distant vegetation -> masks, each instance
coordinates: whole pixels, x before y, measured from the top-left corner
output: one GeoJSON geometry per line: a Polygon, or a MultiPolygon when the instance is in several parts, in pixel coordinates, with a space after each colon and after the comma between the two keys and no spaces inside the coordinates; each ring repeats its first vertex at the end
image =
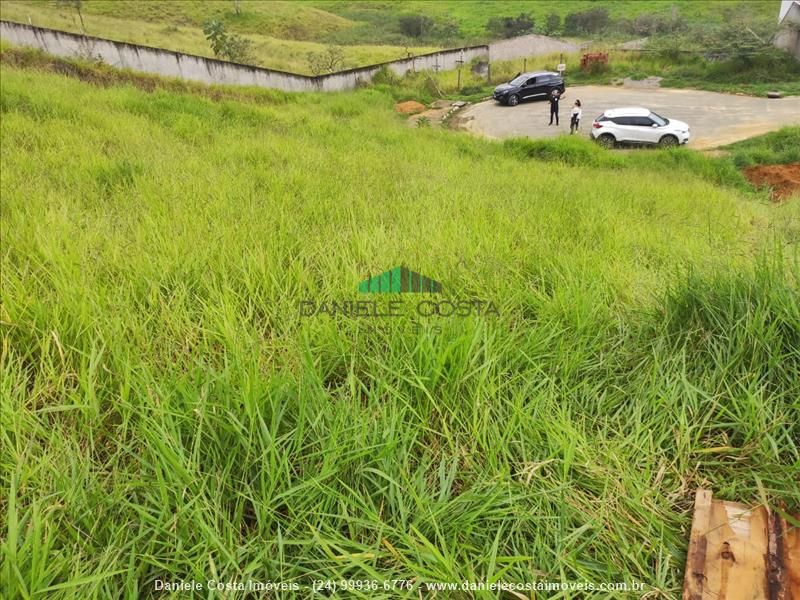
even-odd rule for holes
{"type": "Polygon", "coordinates": [[[533,19],[529,14],[522,13],[516,17],[494,17],[487,22],[487,31],[495,38],[508,38],[528,34],[533,32],[535,23],[533,19]]]}
{"type": "MultiPolygon", "coordinates": [[[[56,0],[4,0],[0,5],[1,18],[72,31],[203,55],[212,55],[203,36],[203,23],[215,22],[249,46],[247,56],[254,64],[298,72],[311,72],[308,55],[325,53],[330,46],[339,46],[347,66],[357,66],[401,58],[439,48],[479,43],[532,32],[613,41],[645,36],[682,35],[680,43],[697,41],[696,28],[713,29],[723,24],[744,23],[758,33],[775,24],[777,4],[769,0],[744,0],[696,2],[689,0],[559,0],[482,2],[475,0],[402,0],[389,2],[311,0],[307,2],[227,0],[82,0],[78,14],[75,3],[56,0]]],[[[751,34],[727,38],[733,43],[753,41],[751,34]]]]}
{"type": "MultiPolygon", "coordinates": [[[[412,15],[422,17],[432,23],[427,32],[434,36],[435,24],[448,21],[456,25],[460,43],[472,43],[506,37],[510,31],[543,33],[557,35],[601,37],[605,39],[621,39],[632,36],[642,36],[673,30],[677,24],[714,24],[737,20],[751,24],[776,23],[778,7],[772,0],[695,1],[691,0],[540,0],[536,2],[513,0],[486,2],[475,0],[404,0],[388,3],[361,1],[340,2],[328,0],[314,0],[313,5],[351,21],[354,26],[331,33],[329,37],[340,42],[363,40],[396,44],[402,42],[404,33],[398,23],[412,15]]],[[[413,37],[420,40],[426,33],[413,37]]]]}

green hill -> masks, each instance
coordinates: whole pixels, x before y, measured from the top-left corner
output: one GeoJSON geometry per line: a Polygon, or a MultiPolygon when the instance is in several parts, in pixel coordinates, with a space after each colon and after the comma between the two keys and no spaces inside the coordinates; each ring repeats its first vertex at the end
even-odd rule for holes
{"type": "Polygon", "coordinates": [[[515,17],[520,14],[529,14],[539,28],[544,27],[548,16],[554,14],[560,18],[561,24],[556,31],[563,34],[564,21],[569,14],[600,9],[606,10],[612,25],[634,20],[638,17],[666,17],[679,16],[691,24],[720,23],[728,16],[751,23],[766,21],[773,23],[777,21],[778,3],[771,0],[575,0],[504,0],[487,2],[482,0],[398,0],[390,2],[376,2],[369,0],[311,0],[314,6],[347,19],[355,26],[330,33],[332,38],[354,39],[356,33],[361,40],[395,39],[399,30],[397,20],[404,15],[425,15],[439,22],[451,21],[458,25],[461,40],[483,40],[492,37],[486,26],[490,19],[504,16],[515,17]]]}
{"type": "MultiPolygon", "coordinates": [[[[534,19],[532,31],[596,39],[629,39],[646,35],[634,26],[638,17],[645,18],[650,27],[656,28],[680,21],[689,27],[724,22],[744,23],[757,28],[765,22],[774,27],[777,17],[777,3],[772,0],[735,0],[698,2],[694,0],[541,0],[537,1],[505,0],[492,2],[456,0],[401,0],[392,2],[315,0],[307,2],[240,0],[238,14],[234,0],[82,0],[80,19],[73,3],[54,0],[4,0],[0,5],[0,18],[73,32],[84,30],[91,35],[211,57],[211,50],[201,28],[204,21],[219,20],[232,32],[243,36],[252,42],[251,63],[276,69],[309,73],[308,52],[320,53],[329,44],[340,45],[344,56],[344,67],[356,67],[393,60],[438,49],[485,42],[500,36],[486,28],[490,20],[528,14],[534,19]],[[571,30],[567,25],[567,15],[602,9],[608,14],[608,22],[596,31],[571,30]],[[418,31],[403,25],[405,19],[418,17],[425,21],[418,31]],[[559,25],[551,31],[546,24],[549,15],[557,15],[559,25]]],[[[699,35],[693,30],[691,36],[696,39],[699,35]]]]}
{"type": "MultiPolygon", "coordinates": [[[[97,598],[155,596],[155,581],[279,581],[302,588],[293,597],[308,597],[312,580],[411,581],[414,598],[425,581],[491,581],[640,582],[667,599],[680,596],[693,490],[703,484],[722,497],[797,505],[800,347],[798,203],[772,205],[709,159],[686,150],[611,155],[582,140],[497,144],[444,130],[410,129],[393,111],[391,96],[374,88],[334,96],[193,87],[182,93],[133,75],[117,85],[106,69],[97,87],[73,78],[3,65],[0,81],[1,184],[0,443],[0,586],[10,597],[97,598]],[[358,293],[359,281],[401,264],[442,284],[440,294],[407,294],[395,317],[302,314],[300,303],[372,301],[382,310],[392,295],[358,293]],[[494,302],[499,313],[420,317],[414,307],[419,302],[494,302]]],[[[397,598],[406,592],[383,588],[352,592],[354,597],[397,598]]]]}
{"type": "MultiPolygon", "coordinates": [[[[316,9],[303,3],[289,2],[242,2],[243,13],[236,16],[231,0],[164,1],[89,0],[81,3],[85,34],[209,57],[214,55],[202,31],[202,22],[216,19],[226,24],[230,31],[242,35],[253,44],[248,62],[260,66],[286,71],[311,74],[307,54],[324,52],[326,45],[325,36],[353,27],[354,23],[335,15],[316,9]]],[[[75,9],[68,4],[40,0],[30,1],[4,0],[0,5],[0,15],[3,19],[77,33],[83,29],[75,9]]],[[[406,45],[395,45],[365,41],[342,46],[343,60],[341,68],[361,66],[405,58],[409,53],[420,54],[437,50],[437,44],[411,42],[406,45]]]]}

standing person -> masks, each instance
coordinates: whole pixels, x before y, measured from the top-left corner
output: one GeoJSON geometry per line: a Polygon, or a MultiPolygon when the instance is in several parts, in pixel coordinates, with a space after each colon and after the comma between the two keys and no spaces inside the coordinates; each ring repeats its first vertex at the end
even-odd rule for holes
{"type": "Polygon", "coordinates": [[[577,98],[571,111],[570,134],[571,135],[578,130],[579,124],[582,114],[581,102],[577,98]]]}
{"type": "Polygon", "coordinates": [[[550,107],[550,120],[549,125],[552,125],[555,116],[555,122],[558,127],[559,124],[558,105],[560,98],[560,93],[557,89],[552,91],[549,97],[550,107]]]}

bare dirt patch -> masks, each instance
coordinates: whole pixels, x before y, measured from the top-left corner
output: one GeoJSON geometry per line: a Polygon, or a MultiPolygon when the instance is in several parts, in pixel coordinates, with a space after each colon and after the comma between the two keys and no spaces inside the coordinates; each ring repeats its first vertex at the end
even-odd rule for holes
{"type": "Polygon", "coordinates": [[[771,188],[771,197],[775,200],[781,200],[800,193],[800,162],[781,165],[760,165],[744,168],[743,171],[748,180],[754,185],[759,187],[764,186],[771,188]]]}
{"type": "Polygon", "coordinates": [[[409,126],[421,126],[424,124],[429,126],[438,127],[444,126],[449,119],[454,119],[462,108],[468,105],[468,102],[439,99],[433,102],[429,107],[422,112],[412,115],[408,120],[409,126]]]}
{"type": "Polygon", "coordinates": [[[416,101],[410,100],[408,101],[402,102],[395,105],[395,109],[398,113],[403,114],[412,114],[421,112],[425,110],[425,105],[416,101]]]}

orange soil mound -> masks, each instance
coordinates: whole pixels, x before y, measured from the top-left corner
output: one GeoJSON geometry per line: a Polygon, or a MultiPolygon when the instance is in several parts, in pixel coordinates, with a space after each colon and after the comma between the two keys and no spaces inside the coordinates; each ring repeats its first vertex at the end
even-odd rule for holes
{"type": "Polygon", "coordinates": [[[771,194],[773,199],[778,200],[784,199],[796,194],[800,193],[800,162],[781,165],[762,165],[744,168],[743,172],[750,182],[757,186],[767,186],[772,188],[771,194]]]}
{"type": "Polygon", "coordinates": [[[412,100],[396,104],[395,109],[398,113],[405,114],[411,114],[423,111],[425,110],[425,106],[418,102],[412,100]]]}

